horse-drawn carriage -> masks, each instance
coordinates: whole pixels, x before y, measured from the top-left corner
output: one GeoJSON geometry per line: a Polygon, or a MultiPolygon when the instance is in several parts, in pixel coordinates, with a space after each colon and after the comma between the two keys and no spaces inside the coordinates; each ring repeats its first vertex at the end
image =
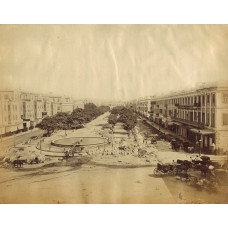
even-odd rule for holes
{"type": "Polygon", "coordinates": [[[212,161],[211,162],[210,157],[206,156],[200,156],[202,157],[197,156],[196,159],[191,161],[187,160],[181,160],[179,159],[171,164],[164,164],[158,163],[157,166],[154,170],[154,174],[157,176],[161,176],[165,174],[169,174],[177,176],[176,177],[176,179],[183,181],[190,185],[195,185],[193,186],[199,187],[203,189],[207,189],[209,191],[216,191],[218,186],[219,182],[223,182],[224,184],[224,179],[225,179],[227,184],[228,176],[228,172],[225,170],[221,170],[221,166],[218,162],[212,161]],[[224,175],[218,175],[222,173],[224,175]]]}
{"type": "Polygon", "coordinates": [[[182,144],[179,140],[175,139],[172,139],[171,142],[172,149],[176,151],[179,151],[182,145],[182,144]]]}
{"type": "Polygon", "coordinates": [[[154,174],[157,176],[165,175],[166,174],[170,174],[174,175],[175,173],[175,166],[170,164],[167,164],[157,163],[157,167],[154,170],[154,174]]]}

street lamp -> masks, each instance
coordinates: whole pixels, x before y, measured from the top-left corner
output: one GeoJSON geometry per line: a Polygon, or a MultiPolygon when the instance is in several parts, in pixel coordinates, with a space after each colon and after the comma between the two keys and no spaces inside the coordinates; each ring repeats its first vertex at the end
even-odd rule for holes
{"type": "Polygon", "coordinates": [[[199,156],[201,156],[201,139],[199,139],[199,156]]]}
{"type": "MultiPolygon", "coordinates": [[[[198,140],[199,148],[199,156],[201,156],[201,139],[198,140]]],[[[200,130],[198,130],[199,135],[200,137],[200,130]]]]}

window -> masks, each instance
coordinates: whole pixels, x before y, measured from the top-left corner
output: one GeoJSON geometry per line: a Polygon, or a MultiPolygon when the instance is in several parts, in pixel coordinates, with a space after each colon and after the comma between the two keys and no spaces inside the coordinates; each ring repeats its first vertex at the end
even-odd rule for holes
{"type": "Polygon", "coordinates": [[[209,113],[207,113],[206,116],[206,123],[209,127],[209,113]]]}
{"type": "Polygon", "coordinates": [[[8,111],[10,111],[10,105],[8,105],[8,111]]]}
{"type": "Polygon", "coordinates": [[[212,104],[215,104],[215,94],[212,94],[212,104]]]}
{"type": "Polygon", "coordinates": [[[223,103],[226,103],[227,105],[228,101],[228,94],[223,94],[223,103]]]}
{"type": "Polygon", "coordinates": [[[210,103],[210,95],[207,95],[207,103],[210,103]]]}
{"type": "Polygon", "coordinates": [[[202,103],[205,104],[205,96],[202,96],[202,103]]]}
{"type": "Polygon", "coordinates": [[[197,112],[194,112],[194,121],[197,121],[197,112]]]}
{"type": "Polygon", "coordinates": [[[215,113],[212,113],[211,118],[211,126],[214,127],[215,127],[215,113]]]}
{"type": "Polygon", "coordinates": [[[228,114],[223,114],[223,125],[228,125],[228,114]]]}

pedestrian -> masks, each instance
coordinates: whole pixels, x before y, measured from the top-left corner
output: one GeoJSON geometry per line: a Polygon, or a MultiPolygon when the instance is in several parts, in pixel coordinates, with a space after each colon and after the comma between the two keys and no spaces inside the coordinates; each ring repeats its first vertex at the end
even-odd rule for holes
{"type": "Polygon", "coordinates": [[[182,200],[182,193],[180,191],[179,195],[179,199],[182,200]]]}
{"type": "Polygon", "coordinates": [[[214,142],[212,144],[212,154],[215,154],[216,156],[216,146],[214,142]]]}

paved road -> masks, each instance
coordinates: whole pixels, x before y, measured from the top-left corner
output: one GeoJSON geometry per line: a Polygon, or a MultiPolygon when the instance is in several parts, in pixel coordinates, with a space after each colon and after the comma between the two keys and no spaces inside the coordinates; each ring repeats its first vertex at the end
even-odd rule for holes
{"type": "Polygon", "coordinates": [[[0,155],[2,152],[3,154],[5,150],[9,148],[24,142],[30,138],[30,137],[34,136],[38,136],[44,133],[44,131],[39,129],[31,132],[30,130],[28,133],[20,135],[15,135],[14,137],[10,137],[10,138],[3,140],[5,141],[0,141],[0,155]]]}

